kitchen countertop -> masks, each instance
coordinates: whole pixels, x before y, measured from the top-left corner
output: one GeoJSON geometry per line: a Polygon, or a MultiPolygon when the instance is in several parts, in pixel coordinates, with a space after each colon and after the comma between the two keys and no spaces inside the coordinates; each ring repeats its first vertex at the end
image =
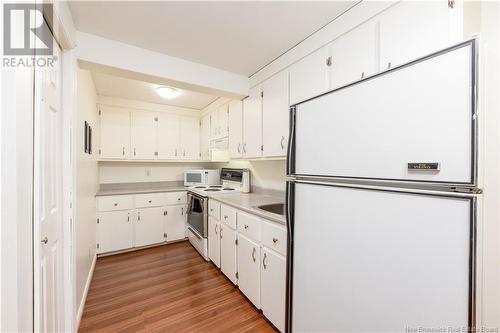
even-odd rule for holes
{"type": "Polygon", "coordinates": [[[96,196],[125,195],[130,194],[154,193],[161,192],[171,192],[186,191],[189,189],[183,186],[183,183],[175,181],[170,182],[137,183],[108,184],[101,184],[99,191],[96,194],[96,196]]]}
{"type": "Polygon", "coordinates": [[[231,193],[233,194],[228,194],[212,196],[209,195],[209,199],[216,201],[260,217],[286,226],[286,216],[272,213],[256,208],[254,206],[278,203],[282,203],[285,201],[284,195],[256,193],[231,193]]]}

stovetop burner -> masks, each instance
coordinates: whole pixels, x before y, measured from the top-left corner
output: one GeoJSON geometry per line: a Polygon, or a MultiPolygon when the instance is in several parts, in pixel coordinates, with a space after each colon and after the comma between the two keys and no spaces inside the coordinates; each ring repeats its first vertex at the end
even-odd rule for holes
{"type": "Polygon", "coordinates": [[[196,186],[193,188],[202,189],[206,188],[206,186],[196,186]]]}
{"type": "Polygon", "coordinates": [[[209,188],[222,188],[222,185],[210,185],[209,188]]]}
{"type": "Polygon", "coordinates": [[[219,188],[207,188],[209,189],[205,189],[204,191],[208,191],[213,192],[221,191],[221,189],[219,188]]]}
{"type": "Polygon", "coordinates": [[[228,191],[232,191],[236,189],[232,188],[223,188],[223,190],[228,191]]]}

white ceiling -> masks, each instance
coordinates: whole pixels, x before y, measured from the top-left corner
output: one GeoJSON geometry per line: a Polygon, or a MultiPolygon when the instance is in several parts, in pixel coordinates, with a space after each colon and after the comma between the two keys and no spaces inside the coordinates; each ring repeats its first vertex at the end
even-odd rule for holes
{"type": "Polygon", "coordinates": [[[208,1],[204,2],[160,1],[155,2],[133,1],[69,1],[70,6],[75,23],[78,30],[196,62],[237,73],[250,76],[261,68],[354,5],[357,1],[262,1],[232,2],[208,1]]]}
{"type": "Polygon", "coordinates": [[[201,110],[202,109],[217,99],[219,97],[215,96],[186,90],[179,96],[173,99],[163,99],[155,93],[155,88],[159,86],[158,84],[124,78],[112,75],[94,72],[92,74],[98,95],[136,100],[153,103],[183,107],[201,110]]]}

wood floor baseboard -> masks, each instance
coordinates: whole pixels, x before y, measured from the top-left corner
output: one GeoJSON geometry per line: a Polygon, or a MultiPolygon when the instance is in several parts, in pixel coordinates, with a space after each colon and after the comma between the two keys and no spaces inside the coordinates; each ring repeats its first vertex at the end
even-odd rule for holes
{"type": "Polygon", "coordinates": [[[86,282],[81,301],[80,302],[77,313],[76,320],[76,330],[74,331],[78,332],[78,331],[83,313],[84,308],[88,293],[96,265],[97,258],[97,254],[95,254],[93,258],[92,262],[86,282]]]}

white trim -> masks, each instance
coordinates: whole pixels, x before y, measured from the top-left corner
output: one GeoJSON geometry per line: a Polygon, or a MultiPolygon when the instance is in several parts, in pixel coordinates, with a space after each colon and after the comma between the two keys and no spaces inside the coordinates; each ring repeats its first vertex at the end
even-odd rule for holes
{"type": "Polygon", "coordinates": [[[84,308],[88,293],[92,279],[96,263],[97,258],[97,254],[95,254],[92,263],[87,279],[82,298],[78,308],[78,311],[76,315],[76,321],[75,332],[77,332],[78,331],[81,320],[83,313],[84,308]]]}

